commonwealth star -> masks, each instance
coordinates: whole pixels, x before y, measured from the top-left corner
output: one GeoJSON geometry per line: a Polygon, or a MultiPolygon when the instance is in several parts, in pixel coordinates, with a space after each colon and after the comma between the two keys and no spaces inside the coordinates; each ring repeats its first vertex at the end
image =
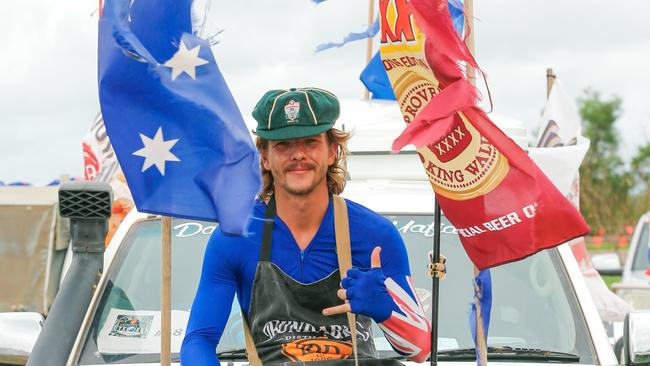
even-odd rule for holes
{"type": "Polygon", "coordinates": [[[165,141],[163,137],[162,129],[160,126],[153,139],[152,139],[140,133],[140,137],[144,145],[142,149],[135,151],[133,155],[144,157],[145,159],[141,172],[143,172],[154,165],[164,177],[165,173],[165,165],[167,161],[181,161],[169,150],[177,143],[178,139],[169,140],[165,141]]]}
{"type": "Polygon", "coordinates": [[[194,80],[196,79],[196,67],[209,63],[208,61],[197,56],[201,46],[197,46],[189,50],[183,41],[181,41],[178,51],[167,61],[163,65],[172,69],[171,77],[173,82],[181,74],[184,72],[194,80]]]}

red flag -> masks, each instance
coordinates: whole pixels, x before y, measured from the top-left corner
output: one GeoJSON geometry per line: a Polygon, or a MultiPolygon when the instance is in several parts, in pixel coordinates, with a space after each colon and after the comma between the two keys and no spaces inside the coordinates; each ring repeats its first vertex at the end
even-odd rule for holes
{"type": "Polygon", "coordinates": [[[454,30],[446,0],[380,0],[381,34],[381,56],[407,125],[404,131],[394,142],[393,149],[398,150],[407,144],[414,144],[442,209],[447,217],[457,229],[466,251],[477,268],[483,269],[520,259],[587,233],[589,229],[581,215],[530,159],[525,152],[492,123],[485,113],[476,106],[477,92],[464,75],[458,64],[465,62],[478,70],[478,65],[454,30]]]}

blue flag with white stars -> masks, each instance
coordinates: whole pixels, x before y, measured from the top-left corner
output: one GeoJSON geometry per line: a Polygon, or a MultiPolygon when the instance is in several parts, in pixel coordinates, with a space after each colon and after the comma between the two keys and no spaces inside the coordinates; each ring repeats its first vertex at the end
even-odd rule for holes
{"type": "Polygon", "coordinates": [[[98,76],[100,104],[107,131],[139,211],[170,216],[219,222],[223,231],[234,234],[243,234],[253,208],[255,195],[260,190],[259,156],[239,110],[215,61],[209,43],[192,35],[191,0],[106,0],[99,23],[98,76]]]}

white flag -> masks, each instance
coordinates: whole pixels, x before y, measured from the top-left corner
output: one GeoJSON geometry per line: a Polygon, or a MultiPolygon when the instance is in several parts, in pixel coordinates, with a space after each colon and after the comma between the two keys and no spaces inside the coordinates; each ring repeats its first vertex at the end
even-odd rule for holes
{"type": "Polygon", "coordinates": [[[542,118],[542,123],[538,135],[537,147],[550,147],[575,145],[577,139],[581,134],[581,119],[574,101],[566,94],[559,81],[556,80],[550,92],[542,118]]]}
{"type": "Polygon", "coordinates": [[[566,196],[577,206],[579,205],[578,198],[579,193],[578,178],[578,169],[589,147],[590,141],[581,136],[581,119],[574,101],[566,93],[557,79],[551,90],[543,115],[538,136],[537,148],[529,148],[529,155],[562,193],[566,196]]]}
{"type": "MultiPolygon", "coordinates": [[[[589,147],[590,141],[581,135],[581,120],[574,102],[567,95],[557,80],[550,93],[544,113],[540,129],[537,147],[529,149],[529,155],[563,194],[578,207],[579,204],[579,167],[589,147]]],[[[586,284],[603,321],[622,321],[626,313],[632,310],[630,305],[609,290],[605,283],[591,263],[585,244],[584,238],[578,238],[569,242],[583,275],[586,284]]]]}

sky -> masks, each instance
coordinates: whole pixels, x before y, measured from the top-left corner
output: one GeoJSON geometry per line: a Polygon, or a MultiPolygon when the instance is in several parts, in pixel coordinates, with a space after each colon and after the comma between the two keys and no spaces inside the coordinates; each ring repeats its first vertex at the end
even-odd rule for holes
{"type": "MultiPolygon", "coordinates": [[[[622,140],[620,155],[626,160],[635,154],[638,145],[650,142],[650,108],[648,86],[650,82],[650,24],[646,18],[650,11],[650,0],[632,0],[616,2],[600,0],[475,0],[476,59],[486,74],[496,113],[521,120],[533,129],[537,128],[546,97],[546,67],[552,67],[569,95],[577,99],[587,87],[598,90],[607,98],[616,95],[623,99],[623,114],[616,125],[622,140]]],[[[40,185],[64,175],[82,176],[81,140],[99,109],[96,75],[97,1],[72,1],[22,0],[18,2],[0,1],[0,42],[3,46],[0,59],[0,158],[0,182],[24,181],[40,185]]],[[[308,0],[260,0],[238,1],[196,0],[195,9],[198,14],[208,7],[205,35],[224,29],[212,51],[243,114],[249,114],[259,97],[268,89],[315,86],[330,90],[342,98],[361,99],[364,89],[357,77],[365,65],[366,41],[349,44],[343,47],[315,53],[316,45],[341,39],[349,32],[363,31],[367,26],[368,0],[329,0],[317,5],[308,0]]]]}

